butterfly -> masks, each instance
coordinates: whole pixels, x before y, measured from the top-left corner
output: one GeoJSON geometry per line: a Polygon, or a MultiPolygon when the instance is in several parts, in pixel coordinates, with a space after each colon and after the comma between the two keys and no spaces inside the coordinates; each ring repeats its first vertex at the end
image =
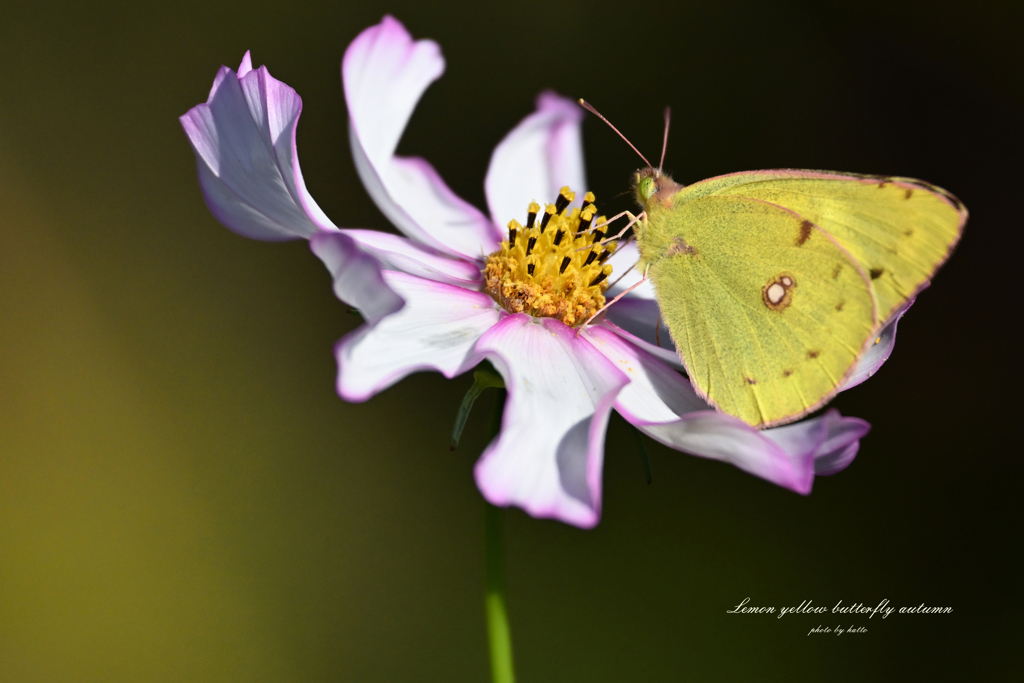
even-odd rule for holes
{"type": "Polygon", "coordinates": [[[808,170],[783,169],[732,173],[684,186],[650,164],[634,175],[634,191],[643,213],[631,220],[640,256],[639,269],[651,281],[662,316],[694,388],[708,403],[757,427],[765,428],[793,422],[823,406],[841,389],[888,320],[929,283],[938,268],[949,258],[962,233],[969,212],[955,196],[936,186],[916,179],[808,170]]]}

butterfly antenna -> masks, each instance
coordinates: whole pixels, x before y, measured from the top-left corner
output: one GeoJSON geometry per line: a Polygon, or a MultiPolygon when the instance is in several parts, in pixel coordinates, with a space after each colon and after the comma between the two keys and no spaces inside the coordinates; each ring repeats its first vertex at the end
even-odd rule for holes
{"type": "Polygon", "coordinates": [[[625,136],[590,104],[581,98],[578,100],[579,104],[602,120],[610,127],[636,152],[649,168],[653,168],[649,161],[639,151],[625,136]]]}
{"type": "Polygon", "coordinates": [[[670,107],[666,107],[664,114],[665,125],[664,128],[663,145],[658,168],[659,175],[661,173],[666,152],[670,121],[670,107]]]}

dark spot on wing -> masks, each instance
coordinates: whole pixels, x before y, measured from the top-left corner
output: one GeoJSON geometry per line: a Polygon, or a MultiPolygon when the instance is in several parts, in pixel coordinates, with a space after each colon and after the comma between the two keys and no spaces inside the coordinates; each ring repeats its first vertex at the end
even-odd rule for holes
{"type": "Polygon", "coordinates": [[[696,249],[686,243],[686,241],[679,237],[675,237],[667,250],[666,250],[665,255],[669,257],[681,254],[685,254],[692,255],[696,253],[696,249]]]}
{"type": "Polygon", "coordinates": [[[892,182],[891,179],[887,178],[882,178],[877,186],[879,189],[883,189],[886,185],[892,182]]]}
{"type": "Polygon", "coordinates": [[[842,264],[837,264],[834,269],[832,273],[832,279],[835,280],[837,279],[840,273],[842,268],[842,264]]]}
{"type": "Polygon", "coordinates": [[[913,193],[913,189],[909,188],[908,187],[905,191],[904,198],[906,200],[910,199],[913,193]]]}
{"type": "Polygon", "coordinates": [[[874,280],[878,279],[884,272],[884,268],[874,268],[869,271],[870,279],[874,280]]]}
{"type": "Polygon", "coordinates": [[[783,377],[788,377],[792,375],[794,370],[790,369],[786,369],[782,372],[783,377]]]}
{"type": "Polygon", "coordinates": [[[754,385],[757,383],[755,379],[750,377],[745,377],[745,382],[750,385],[754,385]]]}
{"type": "Polygon", "coordinates": [[[817,358],[820,354],[820,350],[811,350],[807,352],[807,356],[809,359],[813,359],[817,358]]]}
{"type": "Polygon", "coordinates": [[[796,241],[796,246],[802,246],[809,238],[811,234],[813,225],[810,221],[804,220],[801,224],[800,229],[800,233],[796,241]]]}
{"type": "Polygon", "coordinates": [[[904,235],[908,237],[911,237],[914,233],[913,229],[908,229],[904,231],[904,235]]]}
{"type": "Polygon", "coordinates": [[[835,309],[837,311],[842,311],[845,303],[844,301],[840,301],[840,302],[836,304],[835,309]]]}

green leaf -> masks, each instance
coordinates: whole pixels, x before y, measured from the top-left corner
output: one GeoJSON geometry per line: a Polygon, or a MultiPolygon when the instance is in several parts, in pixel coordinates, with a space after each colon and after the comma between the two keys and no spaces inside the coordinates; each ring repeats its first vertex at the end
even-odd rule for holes
{"type": "Polygon", "coordinates": [[[500,375],[488,365],[482,364],[474,371],[474,382],[464,397],[455,420],[451,440],[451,451],[456,449],[470,412],[475,402],[484,389],[491,388],[505,389],[505,385],[500,375]]]}

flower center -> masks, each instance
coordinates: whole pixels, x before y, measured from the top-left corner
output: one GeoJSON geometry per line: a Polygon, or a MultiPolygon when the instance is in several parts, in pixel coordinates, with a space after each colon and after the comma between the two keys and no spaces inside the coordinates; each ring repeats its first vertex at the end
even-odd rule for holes
{"type": "MultiPolygon", "coordinates": [[[[571,327],[581,324],[603,306],[612,266],[605,263],[615,250],[616,244],[598,245],[605,235],[601,230],[590,230],[597,213],[594,194],[588,192],[584,197],[582,208],[567,209],[575,196],[568,187],[563,187],[555,204],[548,204],[542,214],[536,201],[529,204],[526,227],[513,219],[508,224],[509,235],[498,250],[488,256],[483,272],[486,291],[506,310],[512,313],[523,312],[535,317],[554,317],[571,327]]],[[[597,217],[597,224],[604,222],[605,217],[597,217]]]]}

